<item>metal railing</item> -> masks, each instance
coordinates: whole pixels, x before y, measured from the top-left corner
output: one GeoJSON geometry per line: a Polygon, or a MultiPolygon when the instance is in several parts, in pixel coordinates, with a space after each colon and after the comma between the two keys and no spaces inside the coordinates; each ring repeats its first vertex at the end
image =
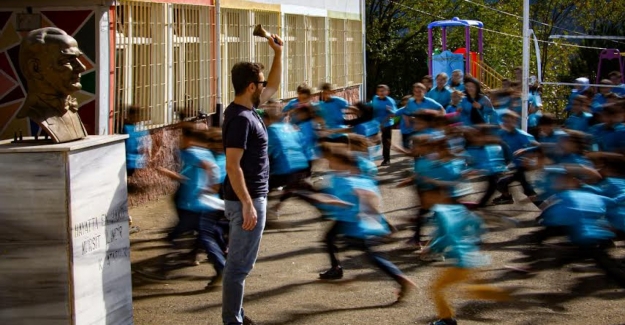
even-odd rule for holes
{"type": "Polygon", "coordinates": [[[277,12],[272,12],[256,10],[248,10],[225,8],[221,8],[221,33],[220,38],[222,72],[223,76],[222,80],[223,98],[222,100],[226,105],[234,99],[234,89],[232,85],[230,72],[235,63],[243,61],[262,63],[266,68],[265,74],[267,74],[273,60],[273,52],[270,47],[265,44],[266,40],[252,35],[253,29],[256,24],[262,24],[265,29],[271,33],[280,34],[280,14],[277,12]]]}
{"type": "Polygon", "coordinates": [[[216,97],[216,80],[214,74],[216,70],[216,56],[212,49],[216,40],[215,29],[215,6],[183,5],[126,0],[116,1],[116,63],[115,74],[116,106],[114,110],[114,131],[119,132],[127,115],[126,109],[133,105],[139,107],[138,122],[143,128],[153,128],[175,123],[180,112],[188,116],[195,116],[200,111],[210,112],[214,109],[216,97]]]}
{"type": "Polygon", "coordinates": [[[487,65],[482,61],[480,61],[473,63],[477,65],[479,71],[479,75],[478,77],[480,81],[486,90],[494,89],[498,89],[502,87],[502,80],[505,78],[494,69],[487,65]]]}

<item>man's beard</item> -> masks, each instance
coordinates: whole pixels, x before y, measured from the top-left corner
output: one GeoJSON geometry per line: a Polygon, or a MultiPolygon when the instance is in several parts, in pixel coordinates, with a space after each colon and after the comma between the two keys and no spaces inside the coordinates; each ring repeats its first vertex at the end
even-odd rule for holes
{"type": "Polygon", "coordinates": [[[261,105],[260,100],[261,93],[260,89],[256,89],[258,90],[253,94],[252,95],[252,102],[254,107],[257,108],[261,105]]]}

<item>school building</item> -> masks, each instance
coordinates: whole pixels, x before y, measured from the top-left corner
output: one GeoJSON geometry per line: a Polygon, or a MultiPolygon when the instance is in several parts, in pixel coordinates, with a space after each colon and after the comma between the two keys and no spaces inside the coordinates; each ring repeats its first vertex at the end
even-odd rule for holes
{"type": "MultiPolygon", "coordinates": [[[[177,151],[178,134],[174,127],[181,112],[188,117],[197,116],[201,112],[212,114],[213,124],[218,124],[220,113],[234,98],[229,72],[234,63],[241,61],[261,62],[268,68],[274,55],[265,40],[252,35],[254,25],[261,24],[270,32],[281,35],[285,42],[282,85],[276,97],[286,100],[295,97],[297,85],[306,82],[316,91],[321,83],[330,82],[340,95],[352,102],[359,100],[364,92],[365,75],[364,54],[364,0],[151,0],[61,0],[52,2],[44,0],[4,0],[0,9],[0,139],[9,139],[19,132],[24,136],[38,134],[39,127],[27,119],[13,119],[28,91],[18,65],[19,46],[22,38],[29,30],[50,26],[61,28],[75,38],[84,54],[82,61],[87,68],[81,77],[83,89],[75,94],[81,107],[79,113],[89,134],[111,134],[120,132],[127,106],[134,105],[141,107],[141,126],[150,131],[153,145],[150,165],[174,168],[178,164],[177,151]]],[[[172,192],[175,185],[150,169],[135,173],[129,180],[130,203],[134,204],[172,192]]]]}

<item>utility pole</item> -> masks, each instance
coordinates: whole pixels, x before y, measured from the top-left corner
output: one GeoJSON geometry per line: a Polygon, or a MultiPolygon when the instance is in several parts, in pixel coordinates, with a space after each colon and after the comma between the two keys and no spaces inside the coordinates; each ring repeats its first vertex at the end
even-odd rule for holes
{"type": "Polygon", "coordinates": [[[528,111],[529,75],[530,53],[530,39],[529,16],[529,0],[523,0],[523,49],[522,72],[522,117],[521,115],[522,123],[522,129],[527,132],[528,126],[528,111]]]}

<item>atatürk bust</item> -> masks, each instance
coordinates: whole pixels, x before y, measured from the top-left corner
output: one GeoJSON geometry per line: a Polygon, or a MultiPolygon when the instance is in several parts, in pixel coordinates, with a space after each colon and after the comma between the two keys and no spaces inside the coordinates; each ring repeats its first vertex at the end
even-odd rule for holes
{"type": "Polygon", "coordinates": [[[87,134],[78,114],[78,105],[76,99],[69,95],[81,89],[80,79],[81,73],[85,71],[85,66],[78,60],[82,53],[79,49],[76,40],[61,29],[48,27],[31,31],[23,40],[21,44],[19,61],[21,70],[28,84],[28,94],[17,116],[19,118],[28,117],[42,127],[50,136],[55,143],[67,142],[84,138],[87,134]]]}

